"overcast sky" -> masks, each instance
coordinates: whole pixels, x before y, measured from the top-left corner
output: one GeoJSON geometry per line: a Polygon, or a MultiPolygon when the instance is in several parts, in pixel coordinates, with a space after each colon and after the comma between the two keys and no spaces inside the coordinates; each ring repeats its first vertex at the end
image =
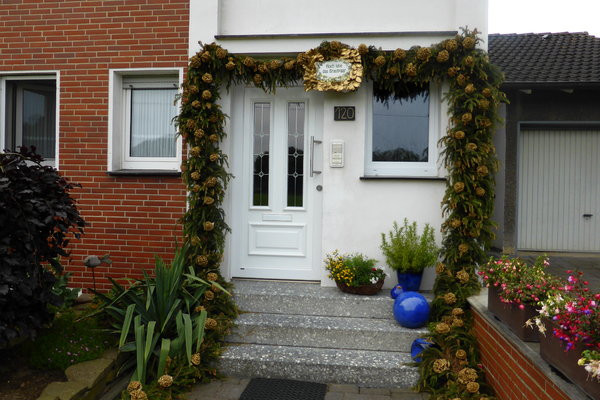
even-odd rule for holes
{"type": "Polygon", "coordinates": [[[536,33],[549,32],[580,32],[585,31],[600,38],[600,0],[489,0],[489,33],[527,33],[532,32],[536,33]]]}

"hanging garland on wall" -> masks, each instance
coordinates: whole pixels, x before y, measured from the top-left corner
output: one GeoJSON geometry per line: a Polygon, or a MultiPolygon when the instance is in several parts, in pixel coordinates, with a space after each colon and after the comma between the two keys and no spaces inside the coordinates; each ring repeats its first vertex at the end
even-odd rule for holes
{"type": "MultiPolygon", "coordinates": [[[[502,79],[501,72],[490,64],[487,54],[477,47],[479,40],[476,31],[463,30],[462,34],[432,46],[386,51],[362,44],[355,49],[336,41],[326,42],[294,58],[258,59],[248,56],[232,55],[216,44],[207,44],[191,59],[183,87],[181,112],[177,119],[179,130],[187,145],[189,153],[182,166],[183,178],[188,190],[189,209],[182,219],[186,243],[190,245],[189,257],[203,279],[210,273],[218,274],[218,282],[226,286],[219,268],[224,252],[225,236],[229,229],[224,219],[223,198],[230,176],[226,169],[228,161],[219,146],[225,135],[225,117],[218,102],[220,91],[234,84],[253,85],[267,92],[274,92],[276,88],[305,83],[305,89],[347,91],[357,90],[364,78],[372,82],[375,96],[382,100],[412,97],[427,88],[430,82],[446,82],[450,88],[444,97],[449,106],[450,121],[447,133],[440,142],[444,164],[448,172],[447,187],[442,203],[443,216],[443,261],[437,266],[430,328],[431,338],[437,345],[427,349],[419,366],[421,376],[418,389],[431,392],[435,400],[452,399],[491,399],[491,392],[478,365],[477,344],[471,332],[472,321],[466,300],[481,288],[474,270],[486,257],[485,252],[493,237],[493,223],[494,175],[498,166],[492,139],[495,124],[498,120],[497,105],[507,99],[499,89],[502,79]],[[329,60],[340,60],[348,64],[349,70],[342,82],[327,82],[319,73],[318,63],[329,60]]],[[[230,296],[211,291],[204,304],[210,316],[217,324],[209,331],[206,361],[214,360],[219,354],[225,336],[238,312],[230,296]]]]}

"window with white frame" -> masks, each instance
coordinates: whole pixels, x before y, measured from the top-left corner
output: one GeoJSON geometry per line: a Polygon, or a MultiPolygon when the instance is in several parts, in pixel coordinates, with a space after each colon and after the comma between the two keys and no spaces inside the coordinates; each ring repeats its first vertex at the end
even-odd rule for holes
{"type": "Polygon", "coordinates": [[[54,165],[56,157],[57,134],[57,102],[56,75],[16,75],[14,76],[0,76],[1,109],[0,114],[2,118],[0,132],[2,132],[1,139],[2,149],[15,150],[20,146],[35,147],[37,153],[41,155],[49,165],[54,165]]]}
{"type": "Polygon", "coordinates": [[[178,115],[178,106],[177,97],[180,78],[179,71],[117,71],[113,71],[112,81],[112,104],[109,161],[109,170],[178,170],[181,162],[181,141],[176,137],[177,130],[173,120],[178,115]]]}
{"type": "Polygon", "coordinates": [[[386,101],[382,101],[373,96],[369,106],[370,119],[366,137],[365,176],[418,177],[433,177],[438,175],[437,160],[437,109],[439,101],[436,97],[436,91],[426,88],[415,96],[398,99],[390,99],[386,101]]]}

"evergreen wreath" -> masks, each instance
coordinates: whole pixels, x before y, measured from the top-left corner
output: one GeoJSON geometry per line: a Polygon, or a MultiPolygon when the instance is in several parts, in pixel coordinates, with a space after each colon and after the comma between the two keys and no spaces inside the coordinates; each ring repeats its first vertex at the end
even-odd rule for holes
{"type": "MultiPolygon", "coordinates": [[[[491,64],[485,51],[477,48],[480,39],[477,31],[463,30],[462,34],[432,46],[386,51],[362,44],[356,48],[363,67],[363,78],[372,82],[375,96],[382,101],[416,96],[433,81],[448,84],[449,89],[444,98],[449,105],[450,121],[447,133],[440,141],[443,161],[448,173],[447,185],[442,204],[443,216],[443,262],[437,265],[430,337],[435,344],[422,353],[423,361],[419,363],[420,377],[417,389],[433,393],[432,399],[472,399],[481,400],[492,399],[492,390],[485,382],[479,363],[477,344],[472,332],[472,318],[466,299],[480,290],[475,267],[484,261],[493,235],[494,174],[498,167],[492,137],[498,118],[496,106],[507,99],[499,88],[502,82],[502,73],[491,64]]],[[[184,181],[187,186],[189,208],[182,220],[185,238],[190,250],[187,256],[204,279],[209,272],[218,274],[218,282],[225,286],[219,267],[222,260],[226,233],[230,230],[224,220],[223,198],[230,176],[226,169],[228,157],[218,148],[225,135],[224,127],[226,117],[218,103],[220,90],[229,89],[232,84],[249,84],[272,93],[278,88],[302,83],[305,69],[313,65],[316,53],[326,60],[333,59],[355,49],[336,41],[326,42],[294,58],[257,59],[247,56],[230,54],[217,44],[204,44],[199,52],[191,58],[181,97],[181,113],[176,119],[181,134],[188,148],[188,156],[181,167],[184,181]]],[[[238,312],[230,297],[217,292],[204,303],[210,317],[218,320],[218,328],[209,331],[208,361],[218,356],[226,334],[238,312]]]]}

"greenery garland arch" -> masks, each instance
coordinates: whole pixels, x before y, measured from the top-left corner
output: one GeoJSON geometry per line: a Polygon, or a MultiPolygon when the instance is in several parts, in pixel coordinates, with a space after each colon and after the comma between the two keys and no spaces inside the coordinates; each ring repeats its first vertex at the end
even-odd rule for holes
{"type": "MultiPolygon", "coordinates": [[[[190,249],[187,256],[204,279],[209,272],[218,274],[220,283],[225,285],[219,269],[224,250],[225,236],[229,228],[225,222],[222,201],[230,176],[227,170],[227,157],[218,146],[225,135],[225,116],[218,102],[221,90],[230,88],[231,84],[251,84],[268,92],[305,81],[303,73],[314,65],[314,57],[321,57],[326,60],[338,58],[352,50],[352,57],[360,56],[363,78],[373,83],[374,95],[383,100],[413,96],[433,81],[448,83],[449,91],[444,95],[449,107],[450,121],[447,133],[440,141],[444,165],[448,172],[447,185],[441,208],[445,219],[442,225],[443,239],[442,262],[437,266],[430,334],[435,345],[427,349],[419,366],[421,377],[417,388],[433,393],[433,399],[470,399],[483,400],[493,398],[478,364],[478,352],[475,339],[471,332],[472,318],[468,310],[467,298],[481,288],[474,269],[486,259],[485,252],[493,237],[494,174],[498,166],[492,139],[495,125],[499,120],[496,106],[507,99],[499,89],[503,75],[490,63],[486,52],[478,48],[478,32],[465,29],[460,35],[431,46],[386,51],[362,44],[355,49],[336,41],[324,42],[317,48],[299,54],[294,58],[255,59],[249,56],[234,55],[216,44],[206,44],[191,58],[181,97],[181,114],[175,119],[188,148],[188,156],[182,165],[183,178],[188,190],[189,209],[182,218],[185,240],[190,249]]],[[[228,295],[213,292],[204,302],[208,313],[218,323],[207,334],[203,360],[210,361],[218,356],[225,335],[232,325],[237,312],[235,305],[228,295]]],[[[359,85],[351,83],[350,91],[359,85]]]]}

